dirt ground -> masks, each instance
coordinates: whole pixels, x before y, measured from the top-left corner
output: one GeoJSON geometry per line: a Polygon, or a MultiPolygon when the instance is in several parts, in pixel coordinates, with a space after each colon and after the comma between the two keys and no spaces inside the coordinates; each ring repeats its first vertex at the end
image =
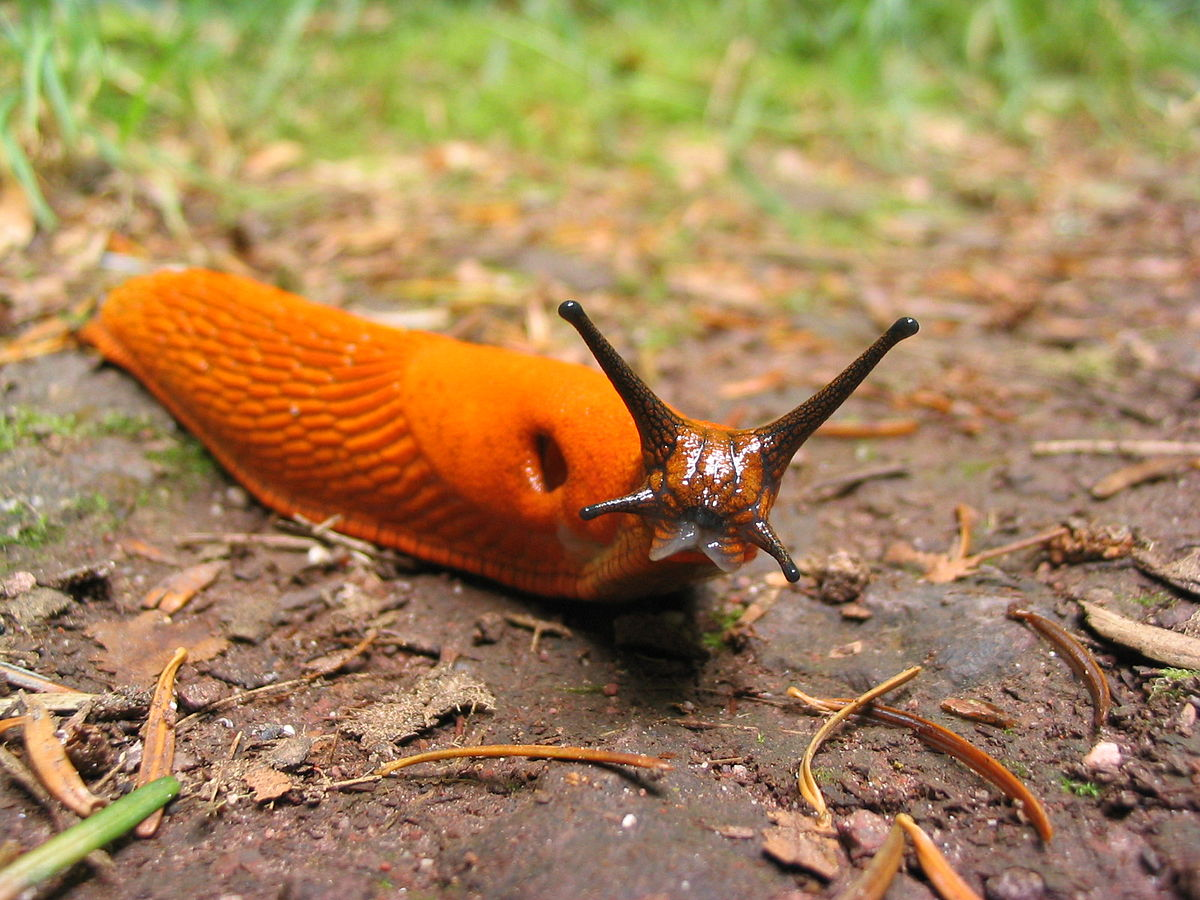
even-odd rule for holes
{"type": "MultiPolygon", "coordinates": [[[[187,231],[170,230],[147,190],[104,171],[63,178],[54,195],[65,226],[2,261],[9,347],[21,347],[28,328],[96,298],[131,272],[183,261],[254,274],[326,302],[579,361],[587,357],[571,331],[550,315],[558,300],[578,296],[662,396],[702,418],[765,421],[800,401],[901,313],[918,317],[923,331],[892,352],[839,418],[853,421],[912,420],[916,430],[893,438],[813,438],[786,481],[772,521],[788,547],[814,572],[846,553],[870,578],[848,605],[812,577],[784,587],[768,560],[679,596],[616,607],[542,601],[455,574],[314,543],[298,552],[236,535],[281,535],[280,524],[215,467],[131,378],[76,347],[11,363],[0,371],[6,415],[18,433],[0,459],[5,525],[2,658],[86,692],[149,686],[175,645],[193,648],[180,676],[181,727],[177,772],[185,787],[155,839],[119,842],[111,872],[76,866],[53,897],[365,897],[788,898],[834,895],[861,869],[895,813],[910,812],[974,888],[991,899],[1200,897],[1200,680],[1090,633],[1076,601],[1086,598],[1137,620],[1200,636],[1198,596],[1152,576],[1131,556],[1055,564],[1042,546],[998,557],[952,583],[930,583],[893,545],[943,553],[956,541],[955,507],[975,509],[974,549],[990,549],[1072,521],[1127,530],[1161,560],[1181,560],[1200,543],[1200,470],[1186,454],[1154,478],[1096,500],[1095,483],[1139,459],[1092,453],[1035,455],[1034,442],[1062,439],[1200,441],[1200,211],[1185,167],[1077,152],[1040,161],[991,153],[986,178],[966,165],[914,179],[787,167],[789,157],[761,161],[760,174],[796,212],[864,220],[861,248],[792,237],[729,182],[683,160],[676,184],[644,171],[588,171],[551,191],[548,176],[481,149],[457,147],[399,160],[383,172],[346,166],[254,170],[262,186],[297,198],[285,213],[243,215],[230,228],[208,195],[184,197],[187,231]],[[817,754],[817,771],[848,859],[829,880],[779,858],[793,815],[808,812],[796,789],[796,765],[820,720],[785,694],[790,685],[819,696],[850,696],[916,663],[925,671],[890,702],[956,730],[1006,764],[1046,803],[1056,834],[1047,844],[997,788],[902,730],[853,723],[817,754]],[[373,784],[338,786],[405,752],[465,744],[534,742],[592,746],[670,757],[675,769],[654,775],[571,763],[510,759],[429,764],[373,784]],[[1095,735],[1088,691],[1047,643],[1004,613],[1013,601],[1063,624],[1094,651],[1112,687],[1114,711],[1095,735]],[[390,736],[362,725],[430,676],[461,675],[495,701],[409,721],[390,736]],[[212,559],[222,562],[216,581],[171,618],[141,608],[142,596],[166,576],[212,559]],[[371,628],[376,642],[335,673],[205,711],[221,698],[304,676],[312,663],[355,645],[371,628]],[[989,700],[1012,721],[988,726],[941,711],[948,697],[989,700]],[[928,199],[879,216],[854,206],[883,193],[928,199]],[[1116,744],[1116,761],[1084,763],[1098,741],[1116,744]],[[639,296],[638,283],[655,284],[661,300],[639,296]],[[532,641],[531,621],[558,624],[532,641]]],[[[142,709],[76,728],[77,764],[107,797],[130,788],[139,756],[142,709]]],[[[52,832],[47,813],[7,776],[0,778],[2,838],[28,848],[52,832]]],[[[933,896],[915,863],[888,892],[894,900],[933,896]]]]}

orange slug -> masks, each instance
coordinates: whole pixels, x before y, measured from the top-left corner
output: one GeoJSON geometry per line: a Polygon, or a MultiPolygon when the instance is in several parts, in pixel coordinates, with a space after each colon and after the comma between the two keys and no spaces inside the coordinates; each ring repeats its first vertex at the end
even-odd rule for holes
{"type": "Polygon", "coordinates": [[[657,594],[744,564],[761,548],[777,560],[790,581],[800,573],[766,520],[789,462],[802,443],[842,403],[890,349],[919,328],[912,318],[901,319],[834,380],[793,412],[762,428],[740,430],[682,417],[656,397],[601,335],[577,302],[567,301],[558,310],[582,335],[603,371],[427,333],[385,327],[245,278],[199,269],[137,277],[113,291],[80,336],[141,381],[266,507],[319,522],[336,516],[336,530],[531,593],[589,600],[622,600],[657,594]]]}

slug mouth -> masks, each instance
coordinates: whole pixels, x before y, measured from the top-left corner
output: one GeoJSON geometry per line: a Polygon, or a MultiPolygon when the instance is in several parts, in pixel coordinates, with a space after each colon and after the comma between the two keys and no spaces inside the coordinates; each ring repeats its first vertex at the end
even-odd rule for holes
{"type": "Polygon", "coordinates": [[[720,514],[705,508],[689,511],[685,517],[675,522],[656,522],[649,557],[652,561],[661,561],[683,552],[701,552],[718,568],[727,574],[737,571],[747,559],[744,542],[730,535],[720,514]]]}

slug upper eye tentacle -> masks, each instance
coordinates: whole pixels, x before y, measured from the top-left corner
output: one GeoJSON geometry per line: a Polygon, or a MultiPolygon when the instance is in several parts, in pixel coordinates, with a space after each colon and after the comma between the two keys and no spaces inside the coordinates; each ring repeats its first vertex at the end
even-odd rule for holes
{"type": "Polygon", "coordinates": [[[653,536],[649,558],[656,560],[687,552],[700,552],[722,571],[731,571],[753,556],[755,547],[763,550],[777,560],[788,581],[797,581],[800,573],[767,519],[790,459],[813,432],[845,401],[892,347],[919,330],[915,319],[900,318],[863,353],[809,400],[770,424],[756,429],[735,429],[683,417],[669,408],[633,371],[600,332],[577,301],[567,301],[559,306],[560,315],[577,329],[629,411],[639,432],[646,480],[627,495],[590,504],[579,512],[586,519],[618,511],[641,516],[650,524],[653,536]]]}

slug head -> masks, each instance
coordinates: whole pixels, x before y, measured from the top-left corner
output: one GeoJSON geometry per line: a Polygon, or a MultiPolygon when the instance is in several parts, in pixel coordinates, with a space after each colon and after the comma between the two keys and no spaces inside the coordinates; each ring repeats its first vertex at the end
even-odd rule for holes
{"type": "Polygon", "coordinates": [[[594,325],[579,303],[568,300],[559,306],[559,315],[576,328],[627,407],[638,429],[646,477],[642,486],[630,494],[589,505],[579,511],[585,521],[616,511],[638,515],[648,523],[652,531],[651,560],[661,560],[683,552],[700,552],[722,571],[731,572],[753,557],[757,547],[776,559],[789,582],[799,580],[799,571],[767,520],[790,460],[811,434],[843,403],[891,348],[919,330],[914,318],[900,318],[858,358],[809,400],[774,422],[756,429],[735,429],[683,417],[668,407],[630,368],[594,325]]]}

